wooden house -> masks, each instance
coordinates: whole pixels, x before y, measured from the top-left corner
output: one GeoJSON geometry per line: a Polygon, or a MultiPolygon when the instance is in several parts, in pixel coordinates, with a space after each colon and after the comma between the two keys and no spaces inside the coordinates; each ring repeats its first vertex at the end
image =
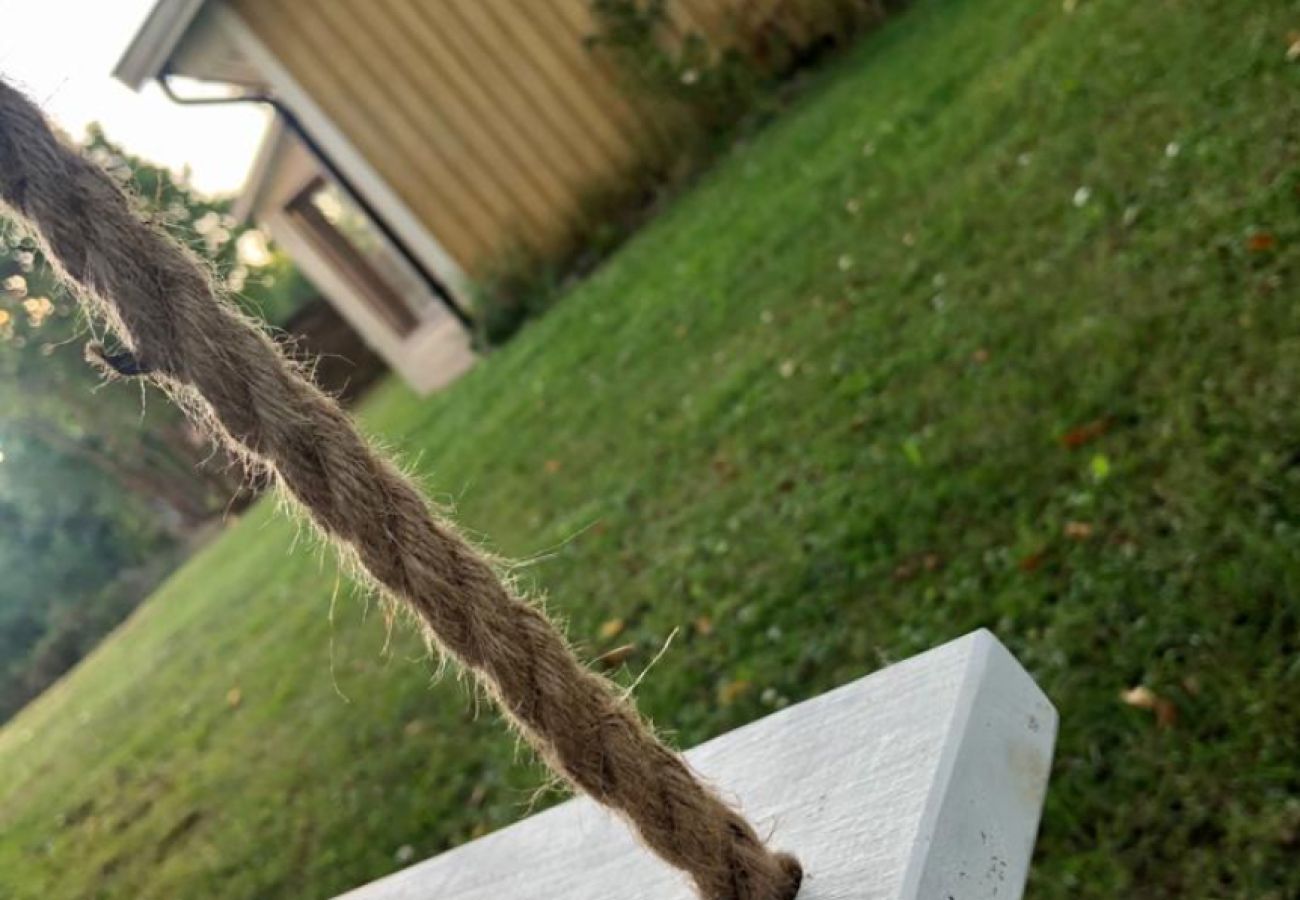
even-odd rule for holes
{"type": "MultiPolygon", "coordinates": [[[[375,350],[413,387],[426,392],[450,381],[474,363],[467,323],[472,313],[470,285],[510,253],[545,256],[569,250],[591,197],[606,194],[671,157],[687,118],[671,103],[634,87],[608,55],[591,51],[588,40],[597,30],[589,0],[158,0],[114,71],[117,78],[136,90],[154,78],[170,89],[172,75],[237,86],[240,96],[220,102],[269,102],[278,112],[237,206],[267,230],[375,350]]],[[[750,53],[775,31],[791,44],[808,45],[834,32],[882,0],[673,0],[667,8],[674,35],[702,35],[718,46],[741,40],[750,53]]]]}

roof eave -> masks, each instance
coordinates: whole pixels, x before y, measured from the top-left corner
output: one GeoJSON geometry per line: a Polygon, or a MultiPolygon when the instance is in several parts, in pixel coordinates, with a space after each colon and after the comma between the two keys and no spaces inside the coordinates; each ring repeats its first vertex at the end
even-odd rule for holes
{"type": "Polygon", "coordinates": [[[148,81],[161,76],[171,55],[184,36],[206,0],[157,0],[114,69],[113,76],[132,90],[139,91],[148,81]]]}

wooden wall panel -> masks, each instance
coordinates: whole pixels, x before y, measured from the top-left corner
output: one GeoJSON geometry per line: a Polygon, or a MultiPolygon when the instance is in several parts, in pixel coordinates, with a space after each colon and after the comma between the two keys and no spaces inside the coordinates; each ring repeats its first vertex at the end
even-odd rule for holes
{"type": "MultiPolygon", "coordinates": [[[[679,111],[630,89],[609,62],[585,49],[584,38],[595,30],[586,0],[229,0],[251,28],[472,277],[513,248],[544,254],[561,251],[571,238],[587,198],[613,189],[643,165],[664,162],[687,118],[679,111]]],[[[790,8],[830,6],[855,0],[673,0],[674,23],[719,41],[742,39],[758,6],[790,19],[790,8]]]]}

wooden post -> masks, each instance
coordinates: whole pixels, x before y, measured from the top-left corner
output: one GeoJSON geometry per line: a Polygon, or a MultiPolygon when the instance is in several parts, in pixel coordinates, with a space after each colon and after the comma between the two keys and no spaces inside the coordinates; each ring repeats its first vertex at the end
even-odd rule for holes
{"type": "MultiPolygon", "coordinates": [[[[806,872],[800,900],[1014,900],[1023,892],[1048,778],[1057,725],[1055,709],[1013,657],[989,632],[981,630],[705,743],[687,754],[690,764],[737,801],[754,824],[800,858],[806,872]]],[[[577,799],[346,894],[346,900],[420,900],[431,897],[489,900],[695,900],[683,877],[640,847],[623,825],[587,799],[577,799]]]]}

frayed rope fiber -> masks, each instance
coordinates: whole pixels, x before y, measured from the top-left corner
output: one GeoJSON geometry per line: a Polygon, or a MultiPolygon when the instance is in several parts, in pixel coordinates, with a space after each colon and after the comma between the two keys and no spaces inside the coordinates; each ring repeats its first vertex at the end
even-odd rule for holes
{"type": "Polygon", "coordinates": [[[491,564],[438,515],[415,485],[367,443],[341,409],[294,366],[269,338],[218,295],[204,266],[183,247],[140,216],[133,201],[104,172],[54,135],[37,106],[0,79],[0,198],[32,229],[49,259],[75,288],[90,317],[109,326],[128,352],[98,358],[120,373],[145,376],[160,386],[235,453],[267,469],[341,549],[353,553],[367,574],[393,598],[410,608],[441,646],[479,679],[538,753],[570,783],[626,817],[652,851],[689,874],[706,900],[794,900],[803,876],[795,858],[767,850],[751,825],[695,777],[680,757],[657,740],[637,712],[607,681],[582,666],[547,617],[500,579],[491,564]]]}

